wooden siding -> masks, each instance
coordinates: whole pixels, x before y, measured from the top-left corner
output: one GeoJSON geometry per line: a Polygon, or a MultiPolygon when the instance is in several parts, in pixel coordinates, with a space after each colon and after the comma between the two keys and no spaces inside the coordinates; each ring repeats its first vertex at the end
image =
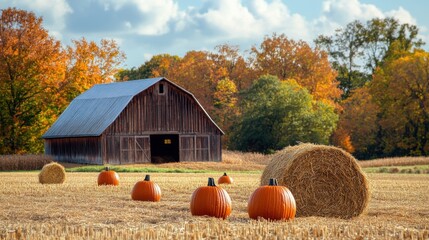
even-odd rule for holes
{"type": "MultiPolygon", "coordinates": [[[[129,157],[124,157],[124,149],[120,139],[121,137],[149,136],[153,134],[178,134],[180,138],[179,147],[179,154],[180,161],[221,161],[221,149],[220,142],[222,134],[209,118],[193,97],[171,84],[165,81],[160,82],[135,96],[114,122],[108,127],[104,133],[105,154],[103,160],[107,163],[117,164],[116,163],[124,164],[128,162],[129,157]],[[164,93],[159,95],[158,88],[160,83],[164,85],[164,93]]],[[[150,162],[150,157],[144,160],[144,162],[150,162]]],[[[149,150],[151,146],[147,146],[149,150]]]]}
{"type": "Polygon", "coordinates": [[[102,164],[101,147],[101,137],[80,137],[78,138],[65,138],[49,139],[45,139],[45,153],[54,157],[55,160],[59,162],[67,162],[87,164],[102,164]]]}

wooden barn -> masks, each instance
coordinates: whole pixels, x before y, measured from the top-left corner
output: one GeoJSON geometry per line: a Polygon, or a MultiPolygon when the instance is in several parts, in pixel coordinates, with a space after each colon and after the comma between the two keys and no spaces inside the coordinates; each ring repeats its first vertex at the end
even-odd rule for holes
{"type": "Polygon", "coordinates": [[[153,78],[147,79],[96,85],[74,99],[58,119],[43,136],[45,144],[45,153],[53,156],[56,161],[91,164],[114,164],[157,163],[186,161],[221,161],[221,138],[223,132],[210,117],[197,100],[191,93],[165,78],[153,78]]]}

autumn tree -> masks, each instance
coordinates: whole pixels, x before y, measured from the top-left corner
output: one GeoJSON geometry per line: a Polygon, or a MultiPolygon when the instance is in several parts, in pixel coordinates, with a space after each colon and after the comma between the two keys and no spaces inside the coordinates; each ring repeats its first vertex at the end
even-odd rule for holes
{"type": "MultiPolygon", "coordinates": [[[[214,95],[214,111],[213,116],[215,121],[219,124],[221,128],[225,130],[229,130],[238,114],[237,102],[238,100],[238,93],[237,88],[234,82],[227,78],[218,81],[214,95]]],[[[223,140],[225,144],[228,144],[229,138],[229,134],[227,133],[223,140]]]]}
{"type": "Polygon", "coordinates": [[[319,48],[328,52],[331,59],[332,66],[338,73],[337,79],[340,83],[340,87],[343,91],[343,98],[347,98],[354,89],[361,87],[367,82],[371,80],[372,75],[377,67],[392,53],[391,47],[394,42],[400,43],[400,48],[406,51],[410,51],[414,48],[418,48],[423,44],[422,40],[418,38],[418,28],[410,24],[400,24],[395,18],[386,18],[382,19],[376,18],[363,23],[357,20],[350,23],[344,28],[337,29],[334,35],[330,36],[321,35],[314,41],[319,48]]]}
{"type": "Polygon", "coordinates": [[[401,57],[396,59],[391,59],[383,64],[381,68],[377,70],[371,85],[371,93],[375,102],[380,108],[379,124],[381,129],[381,140],[384,155],[429,155],[429,53],[422,50],[417,50],[412,53],[405,54],[401,57]]]}
{"type": "Polygon", "coordinates": [[[175,81],[179,85],[192,92],[206,110],[212,115],[214,111],[214,94],[218,81],[227,77],[227,73],[225,69],[217,66],[210,58],[209,53],[205,51],[189,51],[171,70],[166,77],[175,81]]]}
{"type": "Polygon", "coordinates": [[[67,51],[66,76],[60,87],[58,92],[64,97],[63,101],[64,105],[62,109],[72,100],[78,95],[96,84],[105,83],[109,83],[114,80],[113,76],[118,72],[118,68],[125,58],[125,54],[119,50],[117,43],[113,40],[102,39],[99,44],[93,41],[88,41],[84,38],[72,41],[73,45],[67,47],[67,51]]]}
{"type": "Polygon", "coordinates": [[[46,104],[50,102],[49,94],[56,79],[64,78],[64,55],[61,49],[60,42],[54,40],[42,26],[42,19],[37,17],[33,13],[11,8],[1,10],[0,29],[0,144],[0,154],[31,152],[40,151],[42,146],[40,138],[41,132],[44,128],[40,113],[46,110],[46,104]]]}
{"type": "Polygon", "coordinates": [[[336,125],[338,117],[334,110],[334,107],[321,101],[316,101],[308,91],[293,80],[281,81],[275,76],[266,75],[257,80],[248,91],[244,92],[242,120],[235,127],[231,136],[230,147],[243,151],[271,152],[273,150],[278,150],[290,145],[295,145],[298,141],[307,142],[322,143],[327,144],[330,136],[336,125]]]}
{"type": "Polygon", "coordinates": [[[223,68],[226,72],[227,77],[234,82],[235,86],[237,87],[237,91],[241,91],[249,88],[252,84],[253,79],[257,78],[253,69],[249,67],[249,62],[241,55],[239,51],[239,47],[234,45],[223,44],[215,47],[216,52],[210,53],[210,58],[219,68],[223,68]]]}
{"type": "Polygon", "coordinates": [[[360,159],[376,158],[380,151],[378,117],[380,110],[379,106],[374,101],[368,87],[362,87],[354,91],[351,96],[342,102],[342,109],[337,128],[332,137],[332,143],[352,153],[360,159]]]}
{"type": "Polygon", "coordinates": [[[117,81],[124,81],[142,79],[157,77],[164,77],[168,76],[170,71],[172,71],[173,67],[182,59],[176,55],[164,54],[159,54],[161,55],[156,55],[152,57],[149,61],[147,61],[139,67],[137,68],[134,67],[130,69],[124,69],[118,72],[115,77],[117,81]]]}
{"type": "Polygon", "coordinates": [[[317,49],[312,49],[305,41],[295,41],[288,38],[284,35],[273,34],[271,37],[266,37],[259,47],[252,47],[251,52],[253,59],[252,65],[259,76],[261,75],[268,74],[276,76],[282,80],[294,79],[302,86],[306,88],[314,97],[317,100],[322,100],[332,105],[335,105],[335,100],[339,98],[341,94],[336,77],[336,73],[331,67],[326,53],[317,49]]]}

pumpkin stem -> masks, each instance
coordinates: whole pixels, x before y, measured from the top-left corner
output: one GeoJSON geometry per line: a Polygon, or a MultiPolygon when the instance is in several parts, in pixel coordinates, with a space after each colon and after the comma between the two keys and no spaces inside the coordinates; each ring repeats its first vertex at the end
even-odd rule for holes
{"type": "Polygon", "coordinates": [[[105,171],[109,171],[110,169],[107,165],[105,168],[105,171]]]}
{"type": "Polygon", "coordinates": [[[215,183],[214,178],[208,178],[208,186],[216,186],[215,183]]]}
{"type": "Polygon", "coordinates": [[[150,175],[146,175],[144,181],[150,181],[150,175]]]}
{"type": "Polygon", "coordinates": [[[227,174],[225,172],[223,176],[227,176],[227,174]]]}
{"type": "Polygon", "coordinates": [[[269,186],[278,186],[278,182],[277,179],[273,178],[272,177],[269,181],[269,186]]]}

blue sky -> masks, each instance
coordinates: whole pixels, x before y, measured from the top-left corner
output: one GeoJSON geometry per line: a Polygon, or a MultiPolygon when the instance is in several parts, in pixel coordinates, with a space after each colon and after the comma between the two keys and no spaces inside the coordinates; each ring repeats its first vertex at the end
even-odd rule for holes
{"type": "Polygon", "coordinates": [[[216,45],[227,43],[240,46],[241,51],[249,50],[251,46],[260,44],[265,36],[274,32],[285,35],[296,40],[304,40],[310,43],[320,34],[332,34],[334,30],[354,20],[366,21],[375,17],[396,17],[400,22],[415,24],[420,28],[420,37],[426,42],[425,49],[429,47],[429,18],[427,12],[429,0],[247,0],[123,0],[1,0],[0,8],[13,7],[32,11],[44,18],[44,25],[55,38],[68,45],[72,39],[85,38],[96,41],[104,38],[116,40],[127,56],[124,67],[129,68],[134,66],[138,67],[154,55],[165,53],[182,56],[190,50],[213,50],[216,45]]]}

